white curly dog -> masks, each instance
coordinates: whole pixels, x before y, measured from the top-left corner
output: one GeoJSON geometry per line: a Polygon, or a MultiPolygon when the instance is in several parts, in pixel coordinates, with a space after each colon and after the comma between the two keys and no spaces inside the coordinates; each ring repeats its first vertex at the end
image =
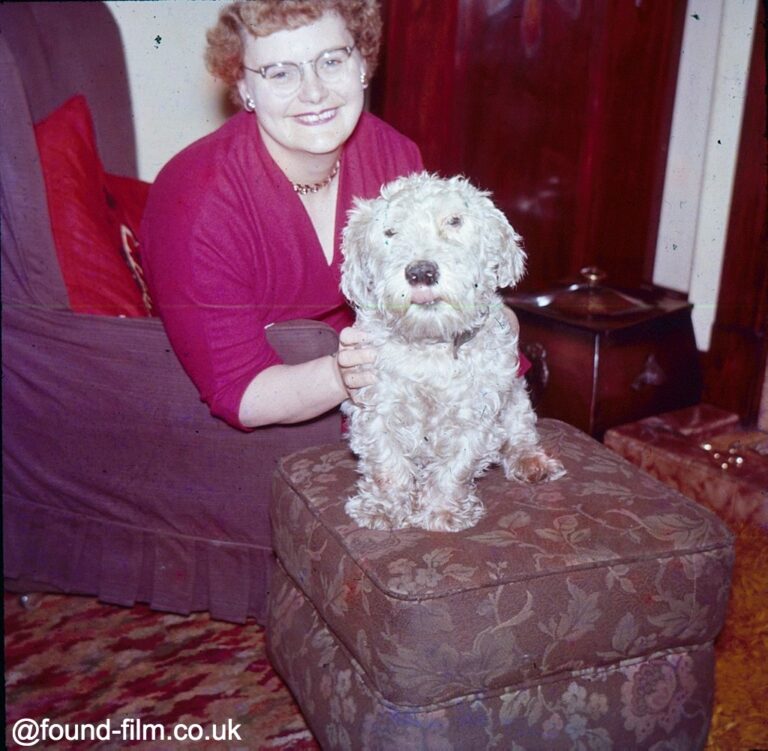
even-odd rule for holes
{"type": "Polygon", "coordinates": [[[355,496],[346,501],[346,513],[361,526],[376,529],[396,529],[413,526],[430,530],[457,531],[473,526],[485,513],[473,483],[491,464],[500,463],[507,478],[531,482],[560,477],[566,470],[539,447],[535,416],[522,378],[518,376],[518,343],[496,289],[516,284],[524,272],[525,255],[520,238],[486,195],[458,176],[447,180],[422,172],[387,184],[377,199],[356,201],[343,235],[342,290],[356,310],[358,326],[365,331],[376,350],[376,382],[361,389],[357,399],[344,402],[351,448],[359,457],[360,478],[355,496]]]}

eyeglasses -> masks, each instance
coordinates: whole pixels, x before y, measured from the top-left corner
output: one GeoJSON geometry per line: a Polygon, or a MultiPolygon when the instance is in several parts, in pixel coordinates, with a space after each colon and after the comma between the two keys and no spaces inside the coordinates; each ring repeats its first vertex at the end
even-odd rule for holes
{"type": "Polygon", "coordinates": [[[354,45],[322,51],[314,60],[299,63],[287,62],[280,62],[267,65],[256,69],[243,65],[244,69],[260,74],[274,92],[283,95],[289,95],[298,91],[304,79],[304,65],[311,65],[316,76],[324,83],[332,84],[342,80],[347,72],[347,64],[355,47],[354,45]]]}

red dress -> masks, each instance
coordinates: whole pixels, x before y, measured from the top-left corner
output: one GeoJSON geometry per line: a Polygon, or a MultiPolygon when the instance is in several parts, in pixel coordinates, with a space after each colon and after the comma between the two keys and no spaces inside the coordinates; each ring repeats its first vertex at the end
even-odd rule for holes
{"type": "Polygon", "coordinates": [[[374,198],[384,183],[423,168],[417,146],[373,115],[364,113],[342,152],[337,203],[334,255],[329,266],[304,206],[266,150],[254,116],[244,112],[234,116],[218,130],[186,148],[162,169],[150,192],[141,230],[141,253],[149,287],[176,354],[213,414],[242,429],[238,408],[245,389],[259,372],[281,361],[266,341],[264,328],[271,323],[300,318],[323,320],[339,330],[353,322],[353,316],[340,291],[340,240],[346,217],[355,197],[374,198]]]}

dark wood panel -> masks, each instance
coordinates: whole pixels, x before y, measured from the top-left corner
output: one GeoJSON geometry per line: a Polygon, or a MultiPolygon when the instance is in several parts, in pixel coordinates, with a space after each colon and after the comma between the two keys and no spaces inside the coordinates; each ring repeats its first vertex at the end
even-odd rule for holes
{"type": "Polygon", "coordinates": [[[704,398],[711,403],[736,412],[748,422],[755,422],[758,413],[762,384],[765,377],[768,345],[768,207],[766,199],[768,192],[768,143],[766,135],[766,50],[765,5],[759,11],[758,29],[752,53],[742,129],[717,310],[710,348],[704,360],[705,391],[704,398]]]}
{"type": "Polygon", "coordinates": [[[589,118],[588,150],[582,161],[582,180],[579,193],[583,200],[577,215],[575,254],[582,266],[587,261],[606,270],[615,284],[634,285],[652,280],[657,236],[686,7],[686,2],[656,2],[642,0],[638,2],[603,2],[601,38],[591,61],[590,92],[594,109],[589,118]]]}
{"type": "Polygon", "coordinates": [[[685,6],[685,2],[617,2],[610,0],[386,0],[386,60],[372,100],[374,110],[420,145],[428,168],[447,174],[461,172],[489,191],[525,239],[530,255],[529,271],[522,288],[538,288],[575,273],[585,264],[601,264],[615,283],[629,286],[650,281],[685,6]]]}
{"type": "Polygon", "coordinates": [[[449,175],[458,170],[461,135],[457,123],[460,117],[454,98],[461,72],[455,63],[458,8],[456,0],[386,0],[382,3],[384,20],[384,40],[380,70],[373,80],[371,94],[371,110],[419,144],[427,169],[449,175]]]}
{"type": "Polygon", "coordinates": [[[467,55],[464,115],[464,171],[481,186],[492,191],[496,201],[522,235],[529,252],[529,268],[524,287],[539,288],[578,269],[583,263],[575,257],[574,230],[577,215],[588,195],[580,195],[581,172],[590,131],[590,57],[600,37],[600,15],[591,2],[568,13],[557,3],[497,3],[497,11],[487,9],[494,5],[470,1],[461,28],[461,47],[476,53],[467,55]]]}

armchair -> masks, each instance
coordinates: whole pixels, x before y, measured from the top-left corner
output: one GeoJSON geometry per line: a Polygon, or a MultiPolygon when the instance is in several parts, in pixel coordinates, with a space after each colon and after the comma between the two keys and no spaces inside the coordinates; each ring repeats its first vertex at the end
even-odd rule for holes
{"type": "MultiPolygon", "coordinates": [[[[121,317],[73,312],[57,257],[34,126],[72,96],[84,94],[92,113],[99,152],[106,171],[131,178],[136,176],[135,137],[122,43],[109,9],[99,2],[29,3],[0,5],[0,202],[2,225],[3,500],[5,586],[14,591],[56,591],[93,595],[124,606],[141,600],[158,609],[182,613],[208,609],[214,617],[240,622],[251,616],[263,622],[272,561],[268,511],[271,479],[277,459],[302,447],[339,439],[340,419],[337,412],[298,426],[268,428],[244,434],[212,417],[174,355],[159,318],[121,317]]],[[[312,322],[296,322],[270,329],[272,343],[286,362],[296,362],[335,351],[337,334],[327,326],[312,322]]]]}

